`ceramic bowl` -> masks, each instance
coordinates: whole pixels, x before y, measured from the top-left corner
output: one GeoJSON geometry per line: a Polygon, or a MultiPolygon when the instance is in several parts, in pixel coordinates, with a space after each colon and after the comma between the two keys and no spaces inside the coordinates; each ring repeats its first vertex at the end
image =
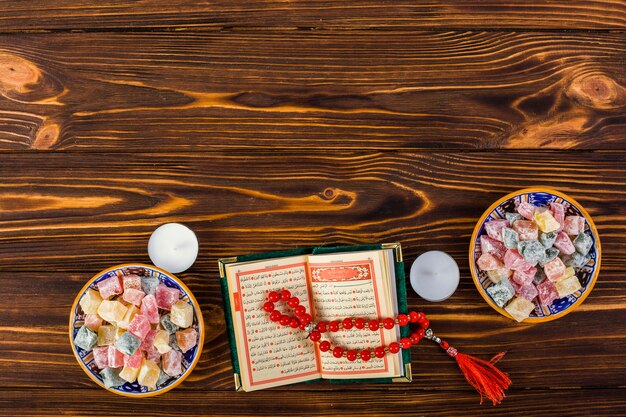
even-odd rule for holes
{"type": "Polygon", "coordinates": [[[566,194],[548,188],[530,188],[513,192],[501,198],[490,206],[479,219],[472,235],[469,251],[469,261],[471,274],[478,291],[491,307],[506,317],[513,319],[506,311],[495,304],[485,289],[492,284],[485,272],[479,270],[476,263],[481,254],[480,243],[480,236],[485,234],[484,226],[486,222],[496,219],[503,219],[506,212],[515,212],[516,205],[525,201],[537,206],[545,206],[552,202],[561,203],[565,206],[565,215],[577,215],[585,218],[585,232],[593,238],[593,245],[589,254],[592,259],[576,274],[582,285],[582,289],[568,296],[556,300],[548,307],[538,304],[535,309],[524,323],[533,323],[549,321],[562,317],[571,312],[583,302],[592,290],[600,270],[601,252],[601,246],[597,230],[590,216],[578,202],[566,194]]]}
{"type": "Polygon", "coordinates": [[[154,266],[141,264],[124,264],[115,266],[100,272],[90,279],[79,292],[72,306],[69,319],[69,338],[73,352],[80,366],[89,377],[100,386],[116,394],[133,397],[147,397],[162,394],[174,388],[187,378],[199,360],[204,340],[204,327],[202,315],[198,304],[194,296],[183,282],[173,275],[154,266]],[[162,378],[155,390],[148,390],[148,388],[137,383],[126,383],[118,387],[106,388],[103,383],[93,359],[93,352],[84,350],[74,345],[74,339],[79,329],[84,324],[84,314],[79,304],[80,299],[89,288],[98,290],[97,285],[100,281],[115,275],[117,270],[123,270],[127,268],[143,268],[151,275],[156,277],[167,286],[180,290],[181,295],[180,299],[192,305],[194,309],[194,317],[192,326],[198,333],[198,344],[183,355],[182,362],[183,373],[177,377],[162,378]]]}

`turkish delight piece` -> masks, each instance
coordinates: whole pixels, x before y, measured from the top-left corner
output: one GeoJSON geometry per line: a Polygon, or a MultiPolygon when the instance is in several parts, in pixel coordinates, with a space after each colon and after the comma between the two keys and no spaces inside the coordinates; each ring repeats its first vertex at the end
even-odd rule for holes
{"type": "Polygon", "coordinates": [[[190,328],[180,331],[176,332],[176,341],[181,351],[185,353],[194,347],[197,343],[198,334],[196,330],[190,328]]]}
{"type": "Polygon", "coordinates": [[[158,331],[157,329],[152,329],[146,334],[145,338],[142,341],[139,349],[143,351],[147,351],[152,347],[154,342],[154,338],[158,331]]]}
{"type": "Polygon", "coordinates": [[[485,235],[480,236],[481,249],[481,253],[488,253],[494,255],[497,259],[502,259],[506,250],[503,243],[494,239],[493,239],[485,235]]]}
{"type": "Polygon", "coordinates": [[[552,202],[551,204],[550,202],[550,209],[554,218],[560,225],[559,229],[557,230],[561,230],[564,224],[565,214],[565,209],[564,205],[560,203],[556,203],[552,202]]]}
{"type": "MultiPolygon", "coordinates": [[[[504,266],[501,260],[500,260],[493,255],[488,253],[484,253],[478,258],[477,263],[478,267],[483,271],[486,271],[499,269],[504,266]]],[[[172,321],[178,325],[174,320],[172,315],[172,321]]]]}
{"type": "Polygon", "coordinates": [[[545,255],[545,249],[543,245],[537,240],[528,240],[519,242],[518,249],[519,253],[523,256],[525,261],[535,265],[543,259],[545,255]]]}
{"type": "Polygon", "coordinates": [[[94,362],[99,369],[103,369],[108,366],[108,356],[109,346],[97,346],[93,348],[93,352],[94,362]]]}
{"type": "Polygon", "coordinates": [[[533,277],[533,282],[536,286],[537,285],[541,283],[545,281],[543,280],[546,280],[545,272],[544,274],[543,268],[539,267],[537,267],[537,271],[534,278],[533,277]]]}
{"type": "Polygon", "coordinates": [[[484,227],[486,232],[489,237],[498,241],[502,241],[502,229],[509,226],[508,220],[498,219],[496,220],[491,220],[485,223],[484,227]]]}
{"type": "Polygon", "coordinates": [[[161,364],[163,371],[170,376],[176,377],[182,373],[182,353],[176,350],[171,350],[163,355],[161,364]]]}
{"type": "Polygon", "coordinates": [[[98,283],[98,287],[101,297],[105,300],[113,296],[118,294],[122,294],[123,290],[122,282],[121,282],[119,277],[116,275],[103,280],[98,283]]]}
{"type": "Polygon", "coordinates": [[[539,240],[546,249],[547,249],[551,248],[554,244],[555,241],[558,234],[556,231],[552,231],[554,232],[544,233],[540,233],[539,238],[539,240]]]}
{"type": "Polygon", "coordinates": [[[137,380],[139,384],[147,387],[152,390],[156,389],[156,384],[159,379],[161,371],[158,365],[154,361],[147,359],[141,366],[137,380]]]}
{"type": "Polygon", "coordinates": [[[112,368],[118,368],[123,366],[124,360],[124,354],[117,349],[112,345],[108,346],[108,366],[112,368]]]}
{"type": "Polygon", "coordinates": [[[521,322],[530,316],[530,314],[535,308],[535,304],[528,300],[522,297],[516,297],[504,308],[516,321],[521,322]]]}
{"type": "Polygon", "coordinates": [[[123,296],[123,300],[127,302],[137,306],[141,305],[141,302],[145,295],[143,291],[132,288],[131,288],[124,290],[123,296]]]}
{"type": "Polygon", "coordinates": [[[169,344],[172,349],[179,351],[181,351],[181,349],[177,342],[176,334],[170,334],[169,337],[169,344]]]}
{"type": "Polygon", "coordinates": [[[168,382],[172,377],[171,377],[162,371],[164,370],[161,369],[161,374],[158,381],[157,382],[157,387],[161,387],[164,383],[168,382]]]}
{"type": "Polygon", "coordinates": [[[113,345],[116,339],[116,327],[113,325],[101,325],[98,330],[98,335],[97,342],[98,346],[113,345]]]}
{"type": "Polygon", "coordinates": [[[119,374],[120,378],[121,378],[130,383],[132,383],[136,381],[140,370],[140,366],[139,366],[135,368],[135,367],[124,366],[119,374]]]}
{"type": "Polygon", "coordinates": [[[591,248],[593,244],[593,240],[587,233],[581,233],[574,239],[573,244],[577,252],[583,255],[587,255],[591,248]]]}
{"type": "Polygon", "coordinates": [[[516,222],[512,227],[518,234],[520,241],[538,240],[539,229],[536,223],[532,221],[526,220],[521,220],[516,222]]]}
{"type": "Polygon", "coordinates": [[[517,208],[517,212],[525,218],[529,220],[531,220],[533,217],[535,211],[535,207],[533,204],[526,202],[521,202],[518,206],[517,208]]]}
{"type": "Polygon", "coordinates": [[[154,295],[149,294],[143,298],[140,310],[141,314],[145,316],[149,321],[150,323],[155,324],[159,323],[159,314],[158,310],[157,301],[154,295]]]}
{"type": "Polygon", "coordinates": [[[557,231],[562,226],[553,216],[551,211],[547,210],[543,212],[535,212],[534,219],[538,227],[541,232],[546,233],[557,231]]]}
{"type": "Polygon", "coordinates": [[[544,256],[540,262],[540,265],[543,266],[554,259],[559,255],[560,251],[554,247],[546,249],[544,256]]]}
{"type": "Polygon", "coordinates": [[[545,306],[549,306],[555,299],[559,298],[556,286],[553,282],[549,280],[545,280],[545,281],[537,285],[538,298],[541,304],[545,306]]]}
{"type": "Polygon", "coordinates": [[[139,312],[139,308],[138,307],[134,305],[130,305],[127,310],[127,311],[122,319],[116,323],[119,328],[124,329],[128,329],[128,327],[130,323],[139,312]]]}
{"type": "Polygon", "coordinates": [[[527,270],[535,266],[535,264],[525,261],[523,257],[517,250],[513,249],[509,249],[505,254],[504,261],[506,268],[513,270],[527,270]]]}
{"type": "Polygon", "coordinates": [[[97,332],[99,328],[102,324],[102,319],[96,314],[86,314],[84,323],[86,327],[95,332],[97,332]]]}
{"type": "Polygon", "coordinates": [[[138,314],[132,320],[128,327],[128,331],[135,336],[141,341],[145,338],[149,331],[152,330],[149,320],[145,316],[138,314]]]}
{"type": "Polygon", "coordinates": [[[160,320],[161,326],[164,330],[171,334],[176,333],[177,330],[178,332],[178,327],[176,324],[172,323],[170,314],[166,314],[162,316],[160,320]]]}
{"type": "Polygon", "coordinates": [[[507,249],[516,249],[519,241],[519,236],[517,232],[511,228],[506,227],[502,229],[502,234],[504,245],[507,249]]]}
{"type": "Polygon", "coordinates": [[[157,286],[155,294],[156,299],[158,308],[166,310],[171,310],[172,305],[176,303],[180,297],[180,292],[178,289],[169,287],[162,283],[157,286]]]}
{"type": "Polygon", "coordinates": [[[567,278],[559,280],[556,284],[556,288],[558,293],[559,299],[566,296],[572,294],[582,288],[581,284],[576,276],[572,276],[567,278]]]}
{"type": "Polygon", "coordinates": [[[575,268],[580,268],[587,264],[591,258],[590,257],[589,255],[585,256],[577,252],[574,252],[574,253],[568,256],[563,257],[563,261],[566,266],[571,266],[575,268]]]}
{"type": "Polygon", "coordinates": [[[525,299],[531,301],[538,295],[538,292],[534,284],[531,282],[516,288],[516,295],[525,299]]]}
{"type": "Polygon", "coordinates": [[[143,359],[143,355],[141,351],[139,349],[132,355],[124,355],[124,367],[129,367],[138,369],[141,365],[143,359]]]}
{"type": "Polygon", "coordinates": [[[141,343],[141,341],[134,335],[129,332],[124,332],[118,339],[115,344],[115,348],[124,354],[129,356],[134,354],[138,349],[141,343]]]}
{"type": "Polygon", "coordinates": [[[142,290],[141,281],[141,277],[135,274],[130,274],[128,275],[124,275],[122,279],[123,281],[123,286],[125,292],[127,289],[131,289],[142,290]]]}
{"type": "Polygon", "coordinates": [[[156,348],[160,354],[164,354],[170,351],[172,348],[169,343],[170,339],[170,336],[168,332],[164,330],[159,330],[155,336],[153,344],[156,348]]]}
{"type": "Polygon", "coordinates": [[[486,273],[490,281],[494,282],[492,283],[497,283],[501,281],[501,279],[511,277],[512,273],[512,271],[506,268],[501,268],[499,269],[486,271],[486,273]]]}
{"type": "Polygon", "coordinates": [[[116,387],[124,384],[126,381],[119,376],[121,370],[108,367],[99,372],[101,377],[102,377],[103,383],[107,388],[116,387]]]}
{"type": "Polygon", "coordinates": [[[523,219],[524,217],[520,214],[519,213],[507,212],[505,215],[506,220],[512,225],[515,221],[523,219]]]}
{"type": "Polygon", "coordinates": [[[545,264],[543,268],[547,278],[551,281],[555,282],[562,278],[566,268],[561,259],[557,257],[551,261],[545,264]]]}
{"type": "Polygon", "coordinates": [[[160,363],[161,359],[161,354],[158,350],[153,344],[150,348],[145,351],[146,353],[146,359],[152,360],[156,363],[160,363]]]}
{"type": "Polygon", "coordinates": [[[538,268],[532,267],[525,271],[519,270],[514,271],[512,278],[512,281],[521,286],[532,283],[538,268]]]}
{"type": "Polygon", "coordinates": [[[122,320],[128,309],[125,305],[118,301],[103,300],[98,309],[98,315],[104,320],[113,323],[115,323],[122,320]]]}
{"type": "Polygon", "coordinates": [[[503,278],[500,282],[489,287],[485,291],[490,295],[492,300],[500,307],[504,307],[504,306],[515,294],[515,290],[507,278],[503,278]]]}
{"type": "Polygon", "coordinates": [[[142,277],[141,282],[141,288],[143,292],[147,295],[149,294],[154,295],[156,291],[157,286],[160,284],[160,280],[156,277],[152,276],[147,276],[149,277],[142,277]]]}
{"type": "Polygon", "coordinates": [[[554,247],[558,249],[562,254],[567,255],[571,255],[576,250],[574,245],[570,239],[570,237],[564,232],[559,232],[554,243],[554,247]]]}
{"type": "Polygon", "coordinates": [[[584,231],[585,220],[584,217],[578,216],[567,216],[564,221],[563,231],[569,235],[576,236],[584,231]]]}
{"type": "Polygon", "coordinates": [[[96,314],[99,307],[102,301],[102,297],[101,297],[100,293],[92,289],[88,289],[82,297],[79,303],[81,308],[85,314],[96,314]]]}
{"type": "Polygon", "coordinates": [[[74,339],[74,344],[78,347],[86,351],[90,351],[96,345],[98,337],[96,333],[88,328],[83,324],[78,331],[74,339]]]}
{"type": "Polygon", "coordinates": [[[171,322],[181,328],[186,328],[190,326],[193,322],[193,309],[192,305],[182,300],[181,300],[173,304],[171,308],[171,314],[170,318],[171,322]]]}

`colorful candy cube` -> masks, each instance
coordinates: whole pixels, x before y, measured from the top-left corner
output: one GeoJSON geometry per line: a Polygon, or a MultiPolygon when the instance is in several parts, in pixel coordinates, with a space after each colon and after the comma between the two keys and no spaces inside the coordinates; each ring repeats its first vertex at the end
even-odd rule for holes
{"type": "Polygon", "coordinates": [[[150,276],[146,277],[142,277],[141,282],[141,288],[143,292],[147,295],[149,294],[154,295],[156,291],[157,286],[161,283],[160,282],[158,278],[153,276],[150,276]]]}
{"type": "Polygon", "coordinates": [[[141,281],[141,277],[137,275],[133,274],[128,274],[130,275],[124,275],[123,278],[123,285],[124,291],[131,289],[142,290],[141,281]]]}
{"type": "Polygon", "coordinates": [[[499,269],[486,271],[486,273],[490,281],[494,283],[496,283],[500,282],[503,278],[507,278],[511,277],[512,273],[512,271],[506,268],[501,268],[499,269]]]}
{"type": "Polygon", "coordinates": [[[161,354],[158,350],[153,344],[149,349],[145,351],[146,353],[146,359],[152,360],[153,361],[158,364],[161,360],[161,354]]]}
{"type": "Polygon", "coordinates": [[[104,320],[113,323],[115,323],[123,319],[128,309],[125,305],[118,301],[103,300],[99,307],[97,312],[100,317],[104,320]]]}
{"type": "MultiPolygon", "coordinates": [[[[477,263],[478,267],[483,271],[487,271],[500,269],[504,266],[501,260],[500,260],[493,255],[489,253],[484,253],[478,258],[477,263]]],[[[172,320],[176,325],[177,323],[173,320],[172,316],[172,320]]]]}
{"type": "Polygon", "coordinates": [[[97,346],[93,348],[93,354],[94,362],[99,369],[103,369],[109,366],[108,363],[108,356],[109,346],[97,346]]]}
{"type": "Polygon", "coordinates": [[[516,250],[510,249],[505,253],[504,262],[506,268],[513,270],[521,270],[525,271],[535,266],[535,264],[525,261],[521,254],[516,250]]]}
{"type": "Polygon", "coordinates": [[[517,232],[511,228],[506,227],[502,229],[502,235],[505,248],[510,249],[516,249],[519,242],[519,236],[517,232]]]}
{"type": "Polygon", "coordinates": [[[534,278],[533,277],[533,282],[536,286],[537,285],[545,281],[546,279],[545,273],[544,272],[542,268],[537,268],[537,271],[534,278]]]}
{"type": "Polygon", "coordinates": [[[116,323],[119,328],[124,329],[128,329],[128,327],[130,323],[139,312],[139,308],[134,305],[130,305],[127,311],[122,319],[116,323]]]}
{"type": "Polygon", "coordinates": [[[100,373],[101,378],[102,376],[103,383],[107,388],[116,387],[124,384],[126,381],[119,376],[121,369],[114,369],[110,367],[106,367],[100,373]]]}
{"type": "Polygon", "coordinates": [[[518,233],[520,241],[538,240],[539,229],[536,223],[532,221],[526,220],[519,220],[512,225],[513,229],[518,233]]]}
{"type": "Polygon", "coordinates": [[[157,286],[155,294],[156,299],[158,308],[166,310],[170,310],[173,304],[174,304],[179,300],[180,296],[180,292],[178,289],[169,287],[162,283],[157,286]]]}
{"type": "Polygon", "coordinates": [[[176,332],[176,341],[182,353],[185,353],[194,347],[197,343],[198,334],[196,330],[190,328],[180,331],[176,332]]]}
{"type": "Polygon", "coordinates": [[[124,354],[129,356],[134,354],[138,349],[141,343],[141,341],[134,335],[129,332],[124,332],[118,339],[115,343],[115,348],[124,354]]]}
{"type": "Polygon", "coordinates": [[[546,249],[544,256],[540,262],[539,262],[541,266],[543,266],[554,259],[559,255],[560,251],[554,247],[546,249]]]}
{"type": "Polygon", "coordinates": [[[533,204],[526,202],[522,202],[518,205],[517,210],[517,212],[525,218],[529,220],[533,219],[533,216],[535,212],[535,207],[533,204]]]}
{"type": "Polygon", "coordinates": [[[533,283],[531,282],[516,288],[516,295],[525,299],[529,301],[532,301],[538,295],[538,291],[533,283]]]}
{"type": "Polygon", "coordinates": [[[135,368],[134,367],[124,366],[119,374],[120,378],[121,378],[130,383],[132,383],[136,381],[139,373],[140,371],[140,366],[135,368]]]}
{"type": "Polygon", "coordinates": [[[173,348],[169,344],[170,335],[167,331],[163,330],[159,330],[155,336],[153,344],[156,348],[160,354],[164,354],[170,351],[173,348]]]}
{"type": "Polygon", "coordinates": [[[517,213],[508,212],[504,214],[507,221],[508,221],[511,226],[515,221],[520,220],[524,218],[521,214],[517,213]]]}
{"type": "Polygon", "coordinates": [[[592,237],[585,233],[581,233],[574,239],[573,244],[577,252],[583,255],[587,255],[593,245],[592,237]]]}
{"type": "Polygon", "coordinates": [[[533,280],[537,272],[537,268],[532,267],[527,270],[523,271],[523,270],[515,270],[512,277],[512,281],[521,286],[526,285],[532,283],[533,280]]]}
{"type": "Polygon", "coordinates": [[[147,387],[152,390],[156,388],[156,384],[159,379],[161,372],[160,368],[153,360],[146,359],[140,369],[139,374],[137,380],[139,384],[147,387]]]}
{"type": "Polygon", "coordinates": [[[555,241],[558,234],[558,232],[554,231],[553,232],[545,233],[540,233],[539,238],[540,243],[547,249],[551,248],[554,244],[555,241]]]}
{"type": "Polygon", "coordinates": [[[140,307],[142,300],[145,296],[145,294],[143,291],[132,288],[127,288],[124,292],[122,297],[124,301],[140,307]]]}
{"type": "Polygon", "coordinates": [[[555,283],[559,298],[561,298],[572,294],[582,288],[581,283],[575,275],[570,277],[559,280],[556,284],[555,283]]]}
{"type": "Polygon", "coordinates": [[[590,256],[588,255],[583,255],[577,252],[575,252],[571,255],[563,257],[563,261],[566,266],[571,266],[575,268],[580,268],[587,264],[590,260],[590,256]]]}
{"type": "Polygon", "coordinates": [[[98,346],[102,346],[111,345],[115,343],[116,338],[116,334],[117,328],[113,325],[101,325],[98,330],[98,334],[97,343],[98,346]]]}
{"type": "Polygon", "coordinates": [[[503,243],[489,237],[485,235],[480,236],[481,252],[484,253],[488,253],[494,255],[497,259],[502,259],[506,250],[503,243]]]}
{"type": "Polygon", "coordinates": [[[152,348],[154,342],[154,338],[158,332],[159,331],[155,329],[151,329],[147,334],[141,343],[141,344],[139,349],[146,352],[152,348]]]}
{"type": "Polygon", "coordinates": [[[507,278],[503,278],[500,282],[487,288],[486,291],[497,305],[502,308],[513,297],[515,292],[514,288],[510,282],[507,278]]]}
{"type": "Polygon", "coordinates": [[[518,245],[518,251],[523,257],[525,261],[534,265],[543,260],[545,256],[545,247],[537,240],[527,240],[525,241],[520,241],[518,245]]]}
{"type": "Polygon", "coordinates": [[[171,334],[176,333],[177,330],[178,332],[178,326],[175,324],[171,322],[171,314],[167,314],[162,316],[160,321],[162,329],[164,330],[171,334]]]}
{"type": "Polygon", "coordinates": [[[96,333],[88,328],[84,325],[79,328],[79,329],[74,339],[74,344],[78,347],[86,351],[90,351],[96,345],[98,337],[96,333]]]}
{"type": "Polygon", "coordinates": [[[570,255],[576,251],[575,247],[568,235],[564,232],[559,232],[554,243],[554,247],[558,249],[562,254],[566,255],[570,255]]]}
{"type": "Polygon", "coordinates": [[[537,285],[538,297],[542,305],[547,306],[551,305],[554,300],[558,298],[558,294],[556,286],[551,280],[546,280],[541,283],[537,285]]]}
{"type": "Polygon", "coordinates": [[[584,217],[578,216],[567,216],[564,221],[563,231],[569,235],[576,236],[583,232],[584,232],[585,221],[584,217]]]}
{"type": "Polygon", "coordinates": [[[141,314],[143,315],[148,319],[150,323],[154,324],[159,323],[159,319],[160,319],[158,310],[157,301],[154,295],[148,294],[143,298],[140,310],[141,314]]]}
{"type": "Polygon", "coordinates": [[[566,268],[561,259],[557,257],[551,261],[545,264],[543,268],[547,278],[551,281],[555,282],[562,278],[566,268]]]}
{"type": "Polygon", "coordinates": [[[171,322],[181,328],[186,328],[192,325],[193,321],[193,309],[192,305],[182,300],[180,300],[171,306],[171,314],[170,318],[171,322]]]}
{"type": "Polygon", "coordinates": [[[508,220],[491,220],[485,223],[484,227],[486,232],[489,237],[498,241],[502,241],[502,229],[509,226],[508,220]]]}
{"type": "Polygon", "coordinates": [[[138,349],[133,355],[127,356],[129,355],[124,355],[124,367],[129,367],[137,369],[141,366],[143,358],[143,354],[142,354],[141,350],[138,349]]]}
{"type": "Polygon", "coordinates": [[[124,360],[124,354],[117,349],[113,345],[109,345],[111,346],[108,346],[108,366],[112,368],[119,368],[123,366],[124,360]]]}
{"type": "Polygon", "coordinates": [[[171,350],[163,355],[162,360],[162,371],[170,376],[175,377],[182,373],[182,353],[176,350],[171,350]]]}
{"type": "Polygon", "coordinates": [[[141,341],[145,339],[146,335],[152,330],[149,320],[145,316],[138,314],[132,320],[128,327],[128,331],[135,336],[141,341]]]}
{"type": "Polygon", "coordinates": [[[522,297],[516,297],[504,308],[516,321],[521,322],[529,317],[530,313],[535,309],[535,304],[528,300],[522,297]]]}
{"type": "Polygon", "coordinates": [[[87,314],[85,317],[84,323],[86,327],[95,332],[97,332],[99,328],[102,324],[102,319],[96,314],[87,314]]]}
{"type": "Polygon", "coordinates": [[[116,275],[103,280],[98,283],[98,287],[101,297],[105,300],[113,296],[118,294],[122,294],[123,290],[122,282],[119,277],[116,275]]]}
{"type": "Polygon", "coordinates": [[[81,308],[85,314],[96,314],[98,309],[102,301],[102,296],[101,298],[100,293],[92,289],[88,289],[82,297],[79,303],[81,308]]]}
{"type": "Polygon", "coordinates": [[[169,344],[172,349],[179,351],[181,351],[181,349],[177,342],[176,334],[170,334],[169,337],[169,344]]]}
{"type": "Polygon", "coordinates": [[[554,232],[560,229],[561,225],[553,216],[551,211],[547,210],[542,212],[536,212],[534,215],[534,219],[540,231],[544,233],[554,232]]]}
{"type": "Polygon", "coordinates": [[[563,204],[559,203],[553,203],[555,202],[551,203],[550,204],[550,209],[555,220],[560,224],[559,231],[561,230],[564,224],[565,214],[565,208],[563,204]]]}

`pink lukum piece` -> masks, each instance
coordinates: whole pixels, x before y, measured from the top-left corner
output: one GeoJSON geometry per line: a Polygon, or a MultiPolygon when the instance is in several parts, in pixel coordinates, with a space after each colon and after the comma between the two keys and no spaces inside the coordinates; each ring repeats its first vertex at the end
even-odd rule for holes
{"type": "Polygon", "coordinates": [[[564,224],[565,214],[565,207],[560,203],[550,203],[550,209],[553,215],[553,216],[561,226],[559,230],[559,231],[563,229],[564,224]]]}
{"type": "Polygon", "coordinates": [[[85,317],[84,323],[86,327],[95,332],[97,332],[99,328],[102,324],[102,318],[96,314],[87,314],[85,317]]]}
{"type": "Polygon", "coordinates": [[[122,297],[124,301],[133,304],[140,307],[142,299],[145,297],[145,293],[139,289],[129,288],[125,289],[122,297]]]}
{"type": "Polygon", "coordinates": [[[146,351],[150,350],[151,346],[153,348],[154,338],[157,333],[159,331],[155,329],[151,329],[141,343],[139,350],[146,351]]]}
{"type": "Polygon", "coordinates": [[[100,294],[103,299],[107,299],[113,296],[118,294],[122,294],[123,290],[122,284],[119,277],[116,275],[103,280],[98,283],[98,287],[100,294]]]}
{"type": "Polygon", "coordinates": [[[153,361],[158,364],[161,360],[161,355],[158,350],[153,344],[148,351],[147,349],[146,352],[146,358],[153,361]]]}
{"type": "Polygon", "coordinates": [[[149,294],[143,298],[140,309],[140,313],[146,317],[150,323],[155,324],[159,323],[160,318],[159,315],[156,298],[155,299],[154,295],[149,294]]]}
{"type": "Polygon", "coordinates": [[[517,270],[526,271],[532,269],[536,265],[529,262],[525,261],[521,254],[515,249],[509,249],[505,254],[504,259],[504,263],[506,268],[517,271],[517,270]]]}
{"type": "Polygon", "coordinates": [[[185,353],[191,349],[197,344],[197,340],[198,334],[195,329],[187,329],[180,331],[176,332],[176,341],[182,352],[185,353]]]}
{"type": "Polygon", "coordinates": [[[518,220],[513,224],[512,228],[518,233],[520,241],[534,240],[538,240],[538,234],[539,230],[537,225],[534,221],[522,220],[518,220]]]}
{"type": "Polygon", "coordinates": [[[137,275],[133,274],[129,274],[131,275],[127,275],[123,276],[123,284],[124,290],[126,290],[130,288],[140,290],[142,289],[141,284],[141,277],[137,275]]]}
{"type": "Polygon", "coordinates": [[[576,236],[584,231],[585,221],[584,217],[578,216],[567,216],[564,221],[563,231],[569,235],[576,236]]]}
{"type": "Polygon", "coordinates": [[[558,298],[558,294],[556,286],[553,282],[549,280],[545,280],[545,281],[537,285],[538,297],[542,305],[549,306],[554,300],[558,298]]]}
{"type": "Polygon", "coordinates": [[[136,369],[140,368],[143,359],[143,355],[141,351],[142,350],[137,350],[132,356],[124,355],[124,366],[136,369]]]}
{"type": "Polygon", "coordinates": [[[162,355],[162,368],[163,372],[170,376],[175,377],[182,373],[182,368],[181,364],[182,360],[182,354],[178,351],[173,349],[166,353],[162,355]]]}
{"type": "Polygon", "coordinates": [[[180,296],[180,291],[177,289],[169,287],[162,283],[157,286],[155,295],[158,307],[165,310],[171,310],[171,306],[179,300],[180,296]]]}
{"type": "Polygon", "coordinates": [[[149,320],[144,315],[138,314],[140,315],[136,315],[130,323],[128,329],[129,332],[135,336],[141,341],[145,339],[148,333],[152,330],[149,320]]]}
{"type": "Polygon", "coordinates": [[[522,216],[528,220],[532,220],[535,210],[535,206],[527,202],[521,202],[517,208],[517,212],[522,215],[522,216]]]}
{"type": "Polygon", "coordinates": [[[512,277],[512,280],[519,285],[524,285],[532,283],[533,280],[537,272],[537,268],[532,267],[527,270],[515,270],[512,277]]]}
{"type": "Polygon", "coordinates": [[[514,287],[516,295],[521,297],[527,300],[532,301],[538,295],[538,291],[533,283],[529,283],[518,287],[514,287]]]}
{"type": "Polygon", "coordinates": [[[99,369],[103,369],[109,366],[108,358],[109,346],[98,346],[93,348],[93,353],[94,361],[96,365],[99,369]]]}
{"type": "Polygon", "coordinates": [[[544,265],[544,271],[546,276],[549,280],[554,282],[558,280],[563,277],[566,268],[561,259],[557,257],[553,260],[545,264],[544,265]]]}
{"type": "Polygon", "coordinates": [[[500,269],[504,266],[501,260],[500,260],[493,255],[488,253],[484,253],[478,258],[477,263],[478,267],[483,271],[487,271],[500,269]]]}
{"type": "Polygon", "coordinates": [[[493,255],[500,260],[503,259],[504,255],[506,251],[506,248],[502,242],[496,240],[485,235],[480,235],[481,251],[483,253],[488,253],[493,255]]]}
{"type": "Polygon", "coordinates": [[[558,233],[558,234],[553,245],[556,248],[564,255],[570,255],[575,252],[575,247],[569,236],[563,231],[558,233]]]}
{"type": "Polygon", "coordinates": [[[509,222],[506,220],[492,220],[485,223],[484,227],[486,232],[489,237],[498,241],[502,242],[502,229],[505,227],[509,227],[509,222]]]}
{"type": "Polygon", "coordinates": [[[112,345],[108,345],[108,366],[111,368],[118,368],[123,366],[124,364],[124,354],[118,350],[112,345]]]}

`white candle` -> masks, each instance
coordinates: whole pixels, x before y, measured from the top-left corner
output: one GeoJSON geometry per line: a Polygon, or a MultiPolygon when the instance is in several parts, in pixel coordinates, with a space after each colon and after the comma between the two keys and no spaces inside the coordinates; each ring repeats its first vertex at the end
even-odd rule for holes
{"type": "Polygon", "coordinates": [[[438,251],[431,251],[421,254],[414,262],[410,271],[410,279],[411,285],[417,294],[425,300],[435,302],[443,301],[451,296],[458,286],[460,275],[458,266],[453,258],[444,252],[438,251]]]}
{"type": "Polygon", "coordinates": [[[149,256],[153,264],[158,267],[172,273],[178,273],[187,270],[195,262],[198,252],[198,241],[194,232],[184,225],[177,223],[168,223],[157,228],[152,234],[149,240],[148,247],[149,256]]]}

